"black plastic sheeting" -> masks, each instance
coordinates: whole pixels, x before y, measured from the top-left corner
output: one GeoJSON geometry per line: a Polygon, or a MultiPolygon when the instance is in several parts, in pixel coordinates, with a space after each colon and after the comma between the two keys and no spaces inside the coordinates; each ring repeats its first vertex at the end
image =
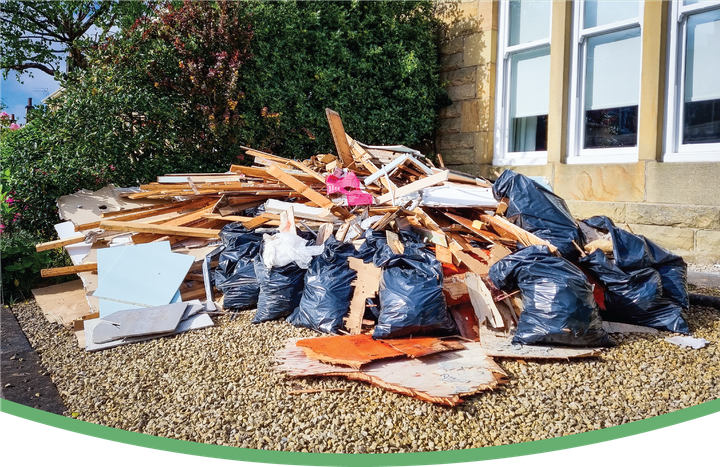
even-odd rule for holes
{"type": "Polygon", "coordinates": [[[259,288],[253,263],[260,250],[260,246],[263,238],[261,234],[256,234],[244,228],[240,223],[227,224],[219,233],[224,248],[219,254],[217,267],[214,272],[214,278],[215,286],[224,294],[223,305],[227,309],[241,310],[254,308],[258,302],[259,288]]]}
{"type": "Polygon", "coordinates": [[[496,287],[502,290],[509,291],[517,287],[521,290],[524,309],[519,318],[513,344],[545,344],[590,347],[606,347],[614,344],[603,328],[597,305],[593,297],[592,287],[581,270],[566,259],[552,255],[547,246],[534,245],[518,251],[500,260],[490,268],[489,276],[496,287]]]}
{"type": "Polygon", "coordinates": [[[493,195],[498,200],[508,198],[508,207],[505,213],[506,218],[511,222],[556,246],[562,256],[571,260],[576,259],[579,255],[578,249],[573,245],[573,241],[582,248],[584,242],[584,237],[564,200],[524,175],[515,173],[511,170],[505,170],[493,185],[493,195]]]}
{"type": "Polygon", "coordinates": [[[636,235],[616,227],[610,219],[604,216],[596,216],[583,222],[593,227],[610,233],[613,244],[613,259],[608,259],[604,252],[598,250],[580,260],[607,289],[605,293],[605,310],[601,310],[601,314],[604,319],[645,326],[667,331],[688,334],[689,329],[682,313],[689,309],[689,297],[687,289],[687,266],[683,259],[642,236],[636,235]]]}
{"type": "Polygon", "coordinates": [[[353,243],[341,243],[331,236],[324,245],[323,253],[315,257],[307,270],[301,299],[299,305],[287,319],[293,326],[304,327],[328,334],[336,334],[343,324],[343,319],[348,312],[353,290],[351,283],[356,278],[357,274],[349,265],[348,258],[355,255],[356,251],[353,243]]]}
{"type": "Polygon", "coordinates": [[[394,254],[386,241],[384,232],[375,232],[369,229],[365,235],[366,241],[358,252],[368,262],[371,255],[374,265],[383,268],[379,288],[380,314],[373,335],[375,339],[402,337],[416,334],[429,335],[450,335],[458,333],[455,323],[448,312],[442,289],[443,276],[441,264],[416,236],[401,233],[400,237],[405,249],[403,254],[394,254]]]}

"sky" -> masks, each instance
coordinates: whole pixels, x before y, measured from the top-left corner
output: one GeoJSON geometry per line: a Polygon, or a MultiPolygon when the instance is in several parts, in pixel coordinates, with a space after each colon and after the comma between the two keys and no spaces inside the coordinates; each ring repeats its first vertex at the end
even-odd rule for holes
{"type": "Polygon", "coordinates": [[[3,103],[8,107],[3,110],[10,114],[14,114],[19,124],[25,124],[26,106],[29,98],[33,98],[33,104],[39,104],[41,100],[59,88],[59,83],[50,76],[41,71],[32,72],[35,77],[31,78],[25,73],[21,78],[23,84],[17,82],[15,71],[10,71],[7,78],[0,81],[0,95],[3,103]]]}

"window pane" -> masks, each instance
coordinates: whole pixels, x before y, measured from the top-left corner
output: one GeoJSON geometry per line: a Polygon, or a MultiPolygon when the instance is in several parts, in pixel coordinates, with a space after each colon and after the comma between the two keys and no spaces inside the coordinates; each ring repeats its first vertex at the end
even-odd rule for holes
{"type": "Polygon", "coordinates": [[[509,45],[515,45],[549,38],[550,34],[551,14],[551,8],[552,2],[547,0],[514,0],[510,2],[510,36],[509,45]]]}
{"type": "Polygon", "coordinates": [[[622,147],[635,146],[637,142],[637,111],[639,102],[641,45],[640,28],[635,28],[628,30],[620,31],[588,38],[585,90],[585,135],[584,148],[622,147]]]}
{"type": "Polygon", "coordinates": [[[585,105],[586,110],[595,110],[634,105],[638,105],[640,77],[640,60],[641,40],[639,27],[628,30],[620,31],[589,38],[587,46],[586,88],[585,105]]]}
{"type": "Polygon", "coordinates": [[[542,48],[513,54],[510,59],[510,127],[510,152],[538,151],[546,150],[547,120],[549,101],[550,47],[542,48]]]}
{"type": "Polygon", "coordinates": [[[688,20],[687,29],[684,108],[683,143],[688,144],[720,142],[720,10],[716,10],[690,16],[688,20]]]}
{"type": "Polygon", "coordinates": [[[641,1],[597,0],[584,1],[584,28],[590,28],[627,20],[639,17],[641,1]]]}
{"type": "Polygon", "coordinates": [[[638,105],[625,107],[587,111],[585,115],[585,135],[584,148],[593,148],[634,147],[637,142],[638,105]]]}

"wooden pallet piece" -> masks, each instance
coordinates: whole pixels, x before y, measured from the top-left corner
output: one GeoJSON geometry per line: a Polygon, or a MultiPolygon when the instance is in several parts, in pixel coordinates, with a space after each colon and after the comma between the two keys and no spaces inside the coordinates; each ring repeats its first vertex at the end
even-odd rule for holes
{"type": "Polygon", "coordinates": [[[268,173],[273,176],[286,185],[299,193],[306,198],[316,203],[321,207],[328,209],[335,214],[343,219],[347,219],[355,217],[348,210],[341,206],[337,206],[327,198],[290,175],[284,172],[278,166],[272,166],[268,168],[268,173]]]}
{"type": "Polygon", "coordinates": [[[365,311],[366,299],[374,297],[379,289],[380,278],[382,270],[371,263],[365,264],[361,259],[349,257],[349,267],[357,272],[357,278],[351,283],[354,287],[353,295],[351,299],[346,327],[351,335],[356,335],[361,333],[362,321],[365,311]]]}
{"type": "Polygon", "coordinates": [[[325,111],[335,145],[344,167],[351,167],[354,163],[354,161],[350,147],[347,141],[347,136],[344,129],[340,115],[336,112],[326,107],[325,111]]]}
{"type": "Polygon", "coordinates": [[[73,266],[45,269],[41,269],[41,277],[45,278],[48,277],[53,277],[66,275],[73,274],[81,272],[97,272],[97,263],[87,263],[73,266]]]}
{"type": "Polygon", "coordinates": [[[169,226],[158,225],[136,222],[130,222],[108,221],[101,221],[100,227],[109,230],[129,232],[148,233],[167,235],[204,238],[219,238],[219,230],[187,227],[169,226]]]}

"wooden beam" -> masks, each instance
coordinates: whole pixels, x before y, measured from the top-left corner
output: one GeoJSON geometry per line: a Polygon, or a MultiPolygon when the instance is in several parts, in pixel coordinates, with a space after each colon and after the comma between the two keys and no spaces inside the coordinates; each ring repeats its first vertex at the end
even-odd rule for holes
{"type": "Polygon", "coordinates": [[[291,159],[284,158],[241,146],[248,154],[257,157],[263,158],[270,161],[293,166],[311,176],[324,184],[326,180],[324,176],[312,170],[300,163],[291,159]]]}
{"type": "Polygon", "coordinates": [[[490,216],[484,214],[480,216],[480,220],[492,226],[502,236],[508,236],[519,242],[525,246],[538,245],[547,245],[553,255],[557,253],[557,249],[554,245],[515,225],[503,218],[498,216],[490,216]]]}
{"type": "Polygon", "coordinates": [[[148,233],[167,235],[183,236],[188,237],[211,238],[219,238],[219,230],[172,226],[156,225],[137,222],[130,222],[108,221],[101,221],[100,227],[109,230],[129,232],[148,233]]]}
{"type": "Polygon", "coordinates": [[[39,252],[61,247],[74,244],[80,243],[85,240],[85,235],[79,235],[63,239],[47,242],[41,243],[36,245],[36,251],[39,252]]]}
{"type": "Polygon", "coordinates": [[[82,272],[88,272],[97,271],[97,263],[87,263],[73,266],[45,269],[41,269],[41,277],[45,278],[47,277],[51,277],[67,275],[82,272]]]}
{"type": "Polygon", "coordinates": [[[326,208],[343,219],[346,219],[354,217],[348,210],[341,206],[337,206],[330,200],[311,188],[301,182],[289,174],[286,173],[276,166],[272,166],[268,168],[268,173],[273,176],[286,185],[299,193],[304,197],[316,203],[321,207],[326,208]]]}
{"type": "Polygon", "coordinates": [[[340,115],[336,112],[326,107],[325,111],[338,154],[342,161],[344,167],[350,167],[354,162],[349,144],[348,146],[347,138],[340,115]]]}
{"type": "Polygon", "coordinates": [[[445,170],[431,175],[397,189],[389,193],[387,193],[377,198],[378,204],[383,204],[406,195],[414,193],[425,188],[427,188],[448,180],[449,175],[449,171],[445,170]]]}

